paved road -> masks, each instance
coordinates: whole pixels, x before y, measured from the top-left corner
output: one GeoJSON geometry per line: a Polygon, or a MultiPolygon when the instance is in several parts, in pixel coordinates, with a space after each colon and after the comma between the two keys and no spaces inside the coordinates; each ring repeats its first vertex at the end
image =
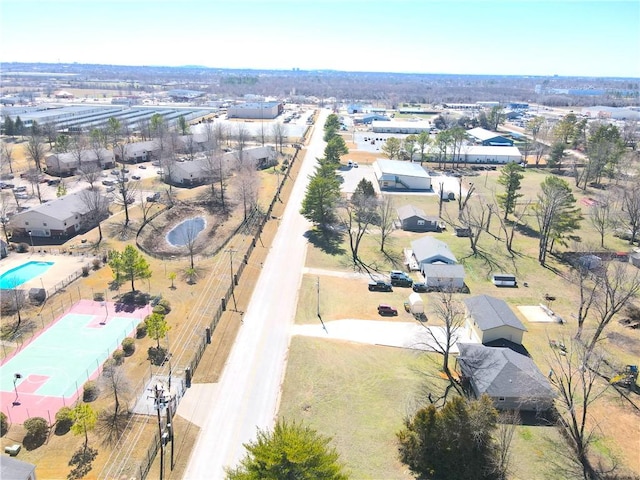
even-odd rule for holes
{"type": "Polygon", "coordinates": [[[329,112],[322,110],[286,209],[280,221],[280,226],[244,317],[244,321],[219,382],[214,389],[201,389],[211,397],[197,401],[199,411],[205,409],[207,414],[184,477],[190,480],[224,478],[224,466],[235,466],[245,453],[242,444],[255,439],[257,428],[272,428],[277,413],[281,384],[285,371],[287,354],[305,258],[307,243],[302,234],[311,226],[299,213],[309,175],[313,173],[317,158],[323,155],[322,127],[329,112]]]}

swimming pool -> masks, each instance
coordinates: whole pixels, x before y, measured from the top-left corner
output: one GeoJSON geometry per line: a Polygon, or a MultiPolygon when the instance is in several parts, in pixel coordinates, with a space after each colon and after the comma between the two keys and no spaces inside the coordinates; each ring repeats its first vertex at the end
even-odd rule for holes
{"type": "Polygon", "coordinates": [[[41,275],[52,266],[55,262],[30,261],[12,269],[6,272],[0,276],[0,289],[12,289],[28,281],[41,275]]]}

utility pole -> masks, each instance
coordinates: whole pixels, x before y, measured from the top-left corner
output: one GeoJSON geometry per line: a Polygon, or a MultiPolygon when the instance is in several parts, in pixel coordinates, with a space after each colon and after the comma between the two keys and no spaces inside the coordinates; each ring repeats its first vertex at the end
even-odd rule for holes
{"type": "Polygon", "coordinates": [[[160,456],[160,465],[159,480],[163,480],[164,476],[164,455],[163,434],[161,414],[162,397],[163,391],[159,384],[156,384],[154,388],[155,400],[155,405],[157,412],[158,425],[159,433],[159,438],[160,446],[159,444],[160,456]]]}

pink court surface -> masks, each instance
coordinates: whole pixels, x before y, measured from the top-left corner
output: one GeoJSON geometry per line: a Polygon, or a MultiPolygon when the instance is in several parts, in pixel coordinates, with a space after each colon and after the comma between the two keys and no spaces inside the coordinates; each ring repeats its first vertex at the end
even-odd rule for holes
{"type": "Polygon", "coordinates": [[[0,403],[2,411],[9,417],[10,422],[20,424],[30,417],[42,417],[53,424],[56,412],[64,406],[72,407],[81,394],[82,388],[85,383],[98,377],[103,364],[120,345],[124,338],[132,335],[136,326],[152,311],[149,306],[137,307],[109,302],[96,302],[82,299],[45,329],[0,364],[0,403]]]}

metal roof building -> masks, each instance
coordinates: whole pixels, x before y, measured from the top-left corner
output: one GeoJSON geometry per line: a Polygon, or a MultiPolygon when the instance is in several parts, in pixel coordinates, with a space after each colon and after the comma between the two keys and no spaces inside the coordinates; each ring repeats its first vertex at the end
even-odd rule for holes
{"type": "Polygon", "coordinates": [[[373,170],[381,190],[431,190],[431,178],[423,167],[418,163],[405,161],[401,161],[378,159],[373,163],[373,170]]]}

